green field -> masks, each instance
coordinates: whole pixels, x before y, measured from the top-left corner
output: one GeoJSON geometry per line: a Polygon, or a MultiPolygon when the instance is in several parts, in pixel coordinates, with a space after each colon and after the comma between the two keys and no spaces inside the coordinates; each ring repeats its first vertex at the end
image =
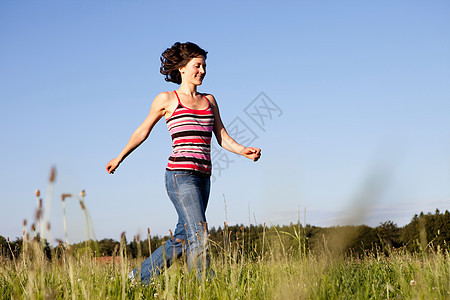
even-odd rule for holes
{"type": "Polygon", "coordinates": [[[283,239],[265,240],[261,248],[245,246],[245,231],[242,239],[218,244],[211,241],[212,266],[216,273],[216,277],[210,280],[197,280],[193,274],[189,274],[184,260],[180,259],[150,285],[144,286],[137,282],[132,282],[127,279],[127,273],[144,258],[128,259],[124,240],[114,254],[121,259],[107,263],[95,261],[93,251],[96,243],[90,242],[83,247],[74,248],[61,245],[51,250],[50,260],[44,255],[43,244],[36,240],[23,243],[20,252],[9,258],[2,256],[0,274],[0,290],[3,299],[172,299],[450,299],[450,264],[448,250],[429,246],[421,251],[412,254],[405,247],[388,251],[367,251],[361,255],[349,255],[333,251],[324,242],[322,250],[313,252],[303,247],[302,240],[295,236],[285,235],[296,243],[299,249],[285,249],[283,239]]]}
{"type": "MultiPolygon", "coordinates": [[[[70,245],[62,241],[54,248],[40,237],[43,229],[49,233],[50,228],[48,220],[42,220],[42,199],[37,211],[35,222],[28,231],[24,220],[23,237],[14,242],[0,237],[0,293],[2,299],[450,299],[450,261],[448,241],[450,234],[450,215],[449,211],[415,215],[409,224],[399,229],[393,222],[386,222],[375,228],[364,226],[340,226],[329,228],[321,228],[298,223],[287,226],[228,226],[225,222],[223,228],[211,228],[209,238],[211,265],[217,275],[207,280],[204,273],[201,280],[188,272],[185,255],[146,286],[127,278],[127,274],[143,261],[145,257],[168,238],[151,237],[149,229],[146,241],[140,241],[139,236],[127,244],[124,232],[119,242],[109,239],[98,241],[89,240],[79,244],[70,245]]],[[[78,199],[84,212],[87,232],[93,232],[92,221],[85,205],[83,191],[78,199]]],[[[68,241],[65,218],[65,198],[73,196],[68,194],[62,194],[64,217],[65,240],[68,241]]],[[[54,180],[51,175],[50,187],[54,180]]]]}

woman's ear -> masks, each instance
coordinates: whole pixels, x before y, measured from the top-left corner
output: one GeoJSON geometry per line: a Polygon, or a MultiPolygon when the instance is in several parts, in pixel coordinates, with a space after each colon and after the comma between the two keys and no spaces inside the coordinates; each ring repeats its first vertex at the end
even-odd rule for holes
{"type": "Polygon", "coordinates": [[[184,74],[185,70],[185,66],[184,66],[180,68],[179,67],[179,72],[182,74],[184,74]]]}

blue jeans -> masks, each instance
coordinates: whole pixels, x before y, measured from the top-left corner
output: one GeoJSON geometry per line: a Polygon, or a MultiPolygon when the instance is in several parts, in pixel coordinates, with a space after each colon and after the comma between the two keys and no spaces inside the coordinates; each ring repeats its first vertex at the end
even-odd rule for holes
{"type": "MultiPolygon", "coordinates": [[[[177,212],[178,216],[178,222],[173,236],[151,254],[142,264],[140,270],[141,281],[145,284],[149,283],[152,277],[158,276],[164,268],[164,263],[168,267],[172,264],[175,259],[181,257],[185,252],[190,273],[195,270],[199,279],[203,270],[210,272],[212,273],[207,275],[213,275],[213,271],[209,269],[210,260],[208,252],[208,241],[207,243],[208,232],[205,214],[210,191],[210,176],[205,174],[192,171],[166,171],[165,176],[165,182],[167,193],[177,212]]],[[[138,269],[135,268],[129,275],[134,278],[138,269]]]]}

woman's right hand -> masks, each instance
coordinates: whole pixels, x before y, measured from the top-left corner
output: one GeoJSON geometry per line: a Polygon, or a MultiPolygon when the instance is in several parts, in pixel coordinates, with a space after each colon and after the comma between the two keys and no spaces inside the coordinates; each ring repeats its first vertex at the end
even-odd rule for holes
{"type": "Polygon", "coordinates": [[[121,162],[119,158],[115,158],[113,159],[107,163],[106,167],[106,171],[110,174],[114,174],[115,170],[116,170],[120,163],[121,162]]]}

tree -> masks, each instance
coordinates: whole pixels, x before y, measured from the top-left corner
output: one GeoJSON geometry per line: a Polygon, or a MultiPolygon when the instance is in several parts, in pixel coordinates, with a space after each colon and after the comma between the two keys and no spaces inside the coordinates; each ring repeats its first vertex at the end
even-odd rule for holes
{"type": "Polygon", "coordinates": [[[390,221],[385,221],[387,222],[380,223],[380,225],[375,229],[377,229],[377,233],[381,241],[382,245],[386,245],[390,247],[394,247],[396,248],[400,246],[401,246],[400,233],[400,228],[394,222],[390,221]]]}

